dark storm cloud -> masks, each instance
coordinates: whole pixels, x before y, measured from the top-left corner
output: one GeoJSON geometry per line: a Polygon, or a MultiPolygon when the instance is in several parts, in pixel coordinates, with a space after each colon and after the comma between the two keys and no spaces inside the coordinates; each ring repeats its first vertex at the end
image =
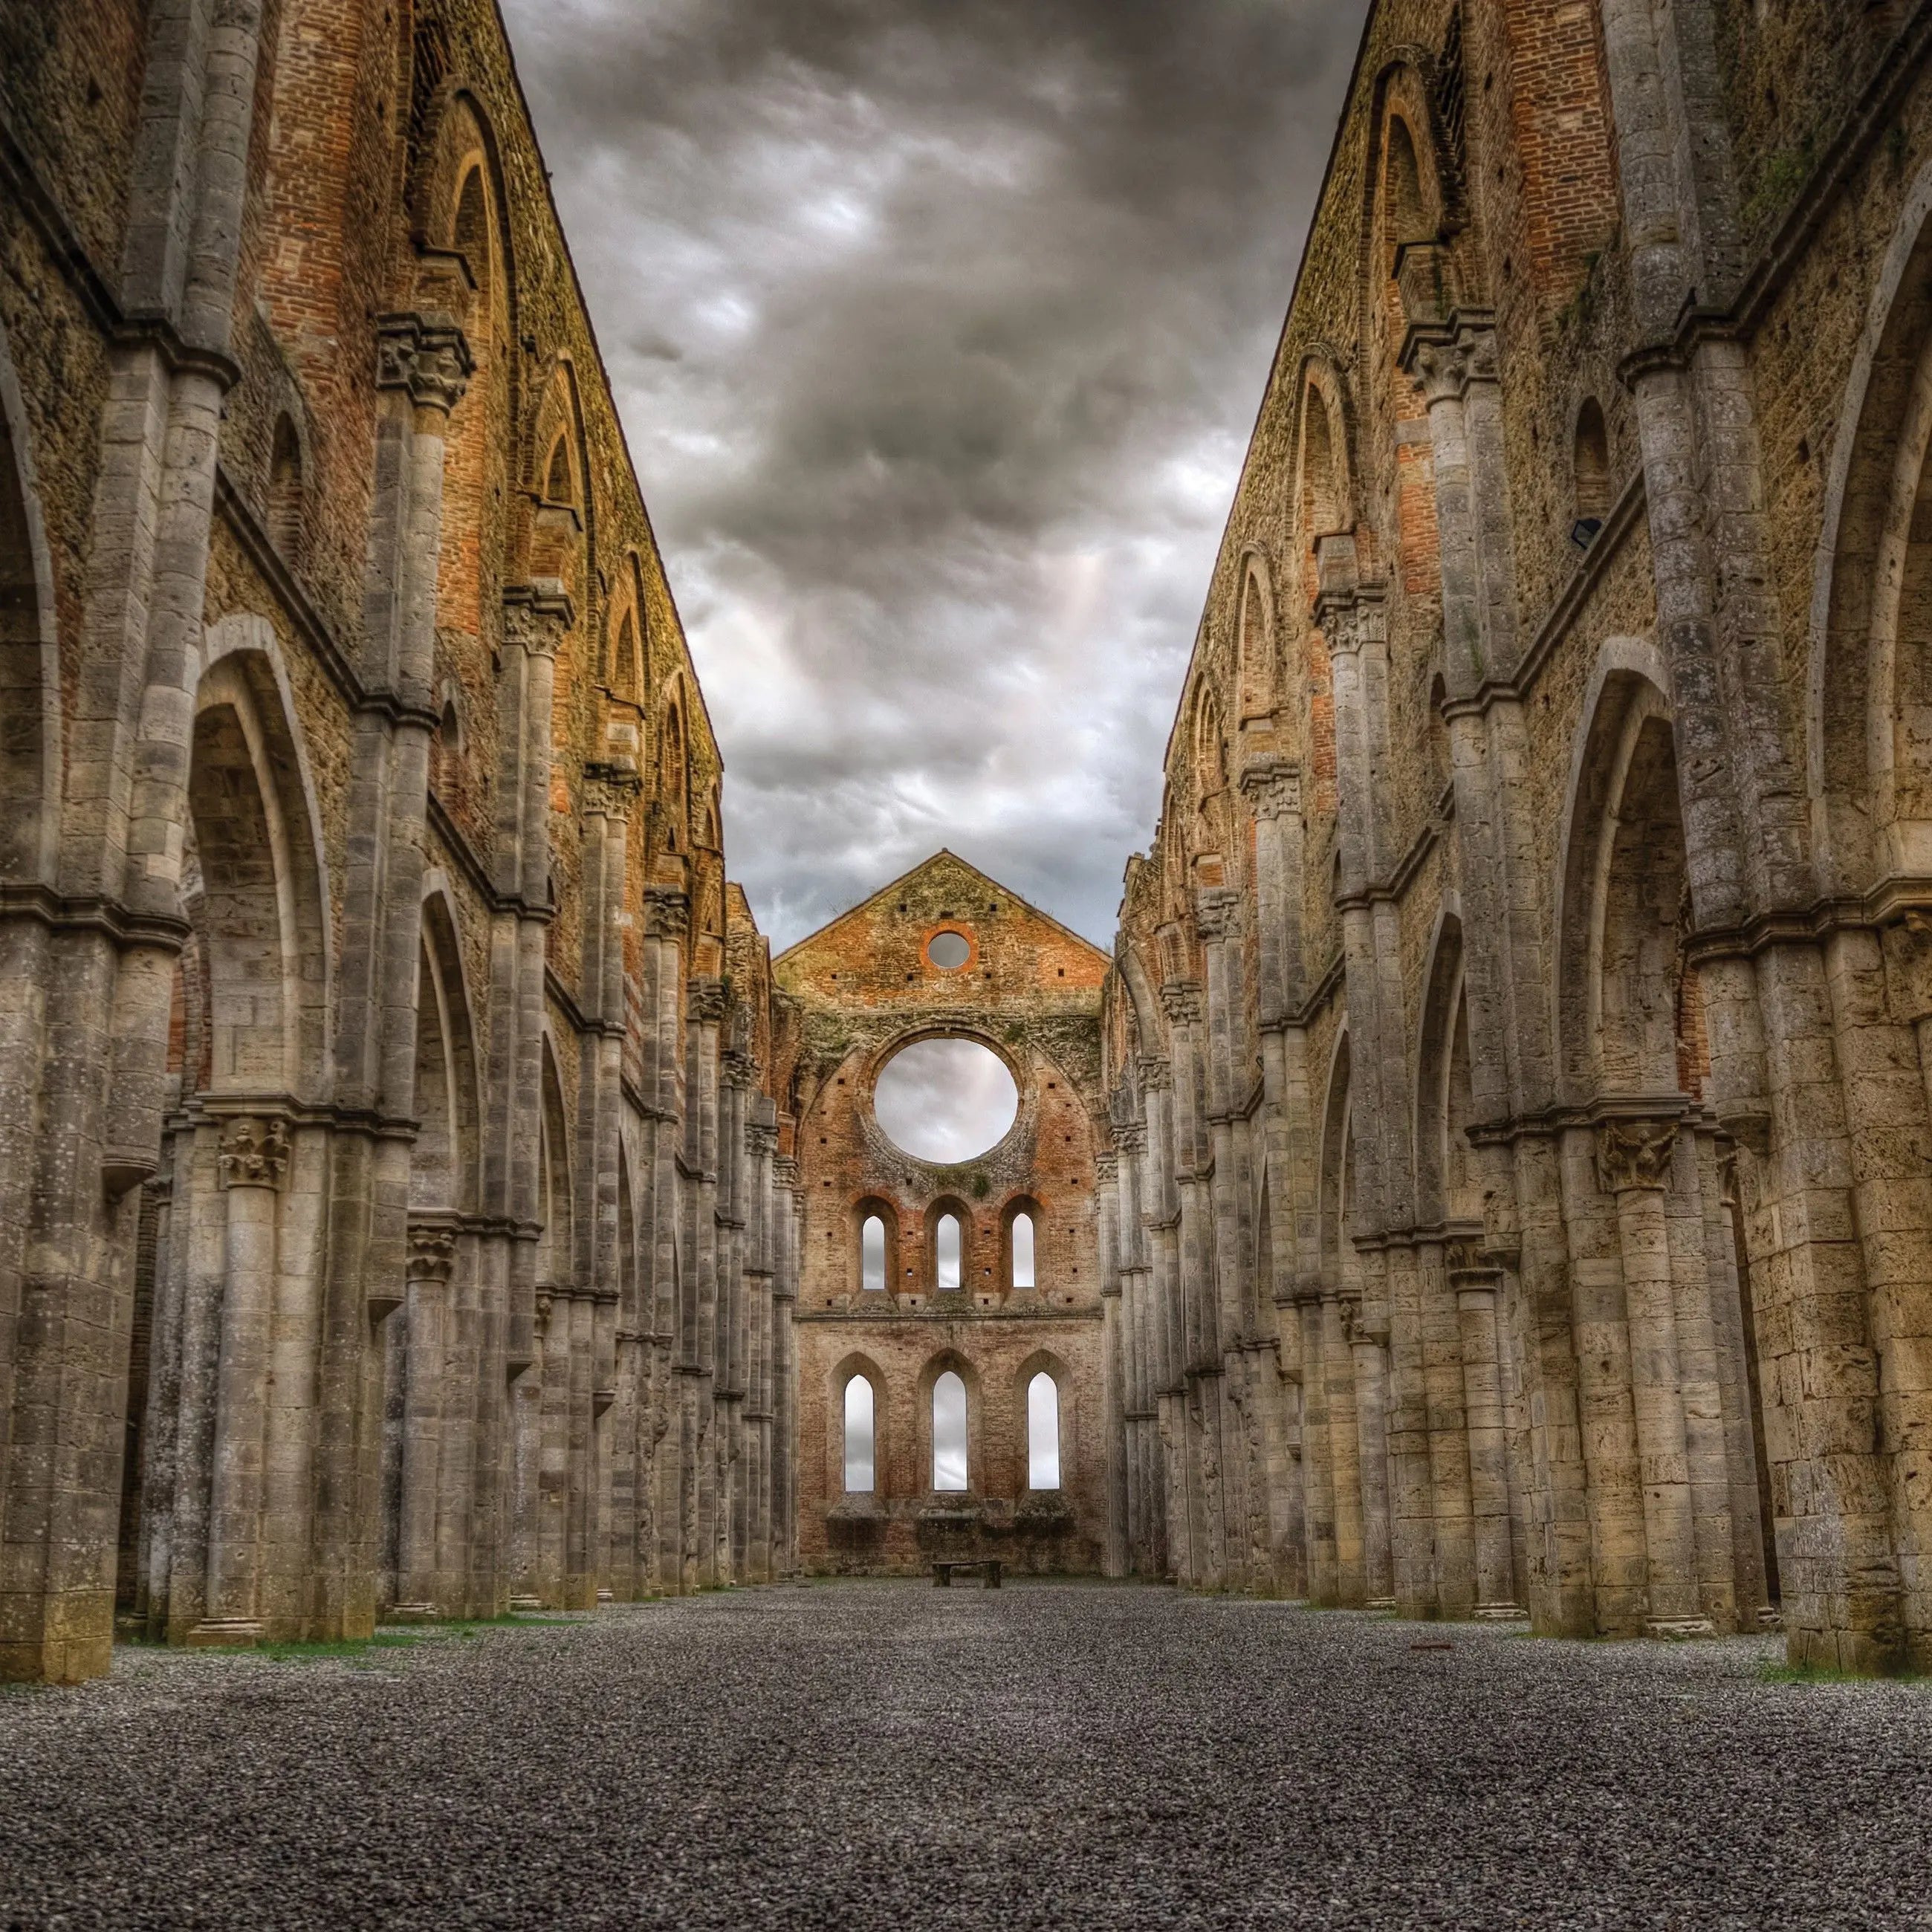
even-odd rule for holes
{"type": "Polygon", "coordinates": [[[505,0],[513,42],[727,761],[730,853],[764,924],[782,946],[945,843],[1104,944],[1110,935],[1123,861],[1150,831],[1168,723],[1360,27],[1362,0],[505,0]]]}

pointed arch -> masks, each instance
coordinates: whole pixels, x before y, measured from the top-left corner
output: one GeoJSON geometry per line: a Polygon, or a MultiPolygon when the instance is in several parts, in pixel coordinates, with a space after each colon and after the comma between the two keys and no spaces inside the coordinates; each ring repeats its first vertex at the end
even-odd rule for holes
{"type": "Polygon", "coordinates": [[[546,1027],[542,1044],[539,1164],[539,1213],[543,1229],[538,1241],[537,1280],[540,1287],[567,1286],[574,1280],[575,1250],[568,1116],[553,1039],[546,1027]]]}
{"type": "Polygon", "coordinates": [[[52,584],[24,409],[4,331],[0,329],[0,880],[52,884],[56,875],[62,769],[60,706],[62,692],[52,584]]]}
{"type": "Polygon", "coordinates": [[[1662,665],[1648,645],[1614,640],[1601,652],[1573,753],[1570,788],[1562,833],[1555,929],[1558,951],[1553,1028],[1565,1100],[1577,1105],[1605,1094],[1664,1096],[1699,1090],[1703,1035],[1696,980],[1683,961],[1688,921],[1688,874],[1671,711],[1662,665]]]}
{"type": "Polygon", "coordinates": [[[200,887],[190,914],[202,941],[211,1082],[215,1090],[320,1097],[326,1089],[330,985],[330,904],[317,806],[297,716],[272,627],[266,618],[242,614],[221,620],[206,634],[190,756],[188,797],[193,866],[200,887]]]}
{"type": "Polygon", "coordinates": [[[1462,922],[1452,898],[1438,914],[1426,972],[1414,1107],[1418,1226],[1426,1227],[1480,1217],[1480,1202],[1465,1133],[1473,1117],[1462,922]]]}
{"type": "Polygon", "coordinates": [[[1342,386],[1333,360],[1323,353],[1311,354],[1304,362],[1297,436],[1292,520],[1304,551],[1313,552],[1323,538],[1348,533],[1354,525],[1352,465],[1342,386]]]}
{"type": "Polygon", "coordinates": [[[446,880],[435,872],[426,880],[418,994],[418,1115],[426,1128],[434,1126],[436,1138],[427,1144],[420,1133],[411,1176],[412,1208],[442,1208],[460,1213],[477,1212],[481,1197],[481,1139],[478,1054],[454,902],[446,880]],[[428,1198],[431,1184],[441,1198],[428,1198]]]}
{"type": "Polygon", "coordinates": [[[529,472],[526,488],[531,504],[526,576],[560,580],[573,592],[586,582],[595,559],[597,508],[582,402],[575,365],[568,356],[558,356],[542,390],[529,440],[529,472]]]}
{"type": "Polygon", "coordinates": [[[1824,494],[1810,614],[1808,702],[1808,783],[1822,890],[1828,894],[1864,891],[1890,873],[1932,872],[1932,774],[1922,752],[1932,716],[1932,545],[1916,534],[1918,500],[1932,442],[1932,164],[1925,165],[1910,188],[1876,278],[1840,408],[1824,494]]]}
{"type": "Polygon", "coordinates": [[[1243,561],[1237,640],[1240,722],[1271,718],[1280,700],[1277,641],[1271,572],[1266,554],[1258,548],[1250,548],[1243,561]]]}
{"type": "Polygon", "coordinates": [[[1323,1280],[1331,1283],[1340,1280],[1343,1271],[1351,1127],[1351,1042],[1346,1025],[1338,1033],[1331,1058],[1322,1114],[1317,1236],[1320,1270],[1323,1280]]]}

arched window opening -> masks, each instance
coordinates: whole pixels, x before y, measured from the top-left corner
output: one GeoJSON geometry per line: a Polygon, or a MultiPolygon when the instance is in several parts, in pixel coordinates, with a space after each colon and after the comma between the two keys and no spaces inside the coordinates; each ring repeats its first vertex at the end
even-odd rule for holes
{"type": "Polygon", "coordinates": [[[266,524],[270,538],[284,560],[296,560],[302,526],[303,484],[300,443],[292,418],[285,413],[278,418],[274,436],[266,505],[266,524]]]}
{"type": "Polygon", "coordinates": [[[1437,798],[1448,788],[1452,776],[1453,766],[1449,730],[1442,708],[1447,700],[1444,678],[1438,672],[1432,680],[1428,698],[1428,731],[1432,770],[1437,798]]]}
{"type": "Polygon", "coordinates": [[[957,1290],[962,1286],[962,1233],[958,1216],[950,1212],[942,1215],[938,1222],[935,1235],[935,1286],[940,1290],[957,1290]]]}
{"type": "Polygon", "coordinates": [[[866,1217],[861,1229],[861,1288],[866,1292],[884,1292],[887,1286],[887,1256],[886,1232],[884,1218],[875,1214],[866,1217]]]}
{"type": "Polygon", "coordinates": [[[466,176],[460,192],[454,232],[454,247],[463,254],[479,293],[488,293],[490,277],[487,214],[482,170],[472,167],[466,176]]]}
{"type": "Polygon", "coordinates": [[[875,1400],[874,1388],[867,1376],[854,1375],[846,1384],[844,1398],[844,1490],[849,1494],[872,1493],[876,1486],[875,1400]]]}
{"type": "Polygon", "coordinates": [[[932,1488],[938,1492],[964,1492],[968,1487],[968,1436],[967,1390],[958,1373],[949,1370],[941,1373],[934,1382],[932,1396],[932,1488]]]}
{"type": "Polygon", "coordinates": [[[1058,1490],[1060,1486],[1059,1404],[1057,1383],[1052,1375],[1042,1370],[1032,1377],[1028,1390],[1028,1489],[1034,1490],[1058,1490]]]}
{"type": "Polygon", "coordinates": [[[635,631],[632,614],[626,610],[620,623],[616,645],[612,684],[617,695],[634,700],[637,688],[637,655],[635,631]]]}
{"type": "Polygon", "coordinates": [[[1251,566],[1245,578],[1238,632],[1241,714],[1244,721],[1270,715],[1275,702],[1276,676],[1274,640],[1264,590],[1257,569],[1251,566]]]}
{"type": "Polygon", "coordinates": [[[1322,536],[1337,533],[1342,527],[1341,495],[1336,471],[1336,454],[1327,402],[1320,389],[1311,382],[1304,395],[1301,502],[1303,541],[1312,550],[1322,536]]]}
{"type": "Polygon", "coordinates": [[[446,788],[448,777],[462,752],[460,719],[452,698],[444,702],[436,728],[432,734],[429,749],[428,782],[431,790],[440,792],[446,788]]]}
{"type": "Polygon", "coordinates": [[[566,436],[560,434],[554,445],[549,459],[544,494],[547,500],[554,504],[567,505],[572,502],[570,470],[566,436]]]}
{"type": "Polygon", "coordinates": [[[1574,455],[1574,497],[1576,515],[1571,536],[1580,548],[1587,549],[1600,529],[1610,505],[1610,464],[1606,429],[1601,407],[1594,398],[1586,399],[1580,410],[1575,434],[1574,455]]]}
{"type": "Polygon", "coordinates": [[[1011,1226],[1011,1286],[1016,1288],[1033,1288],[1036,1285],[1034,1223],[1031,1214],[1023,1210],[1014,1215],[1011,1226]]]}
{"type": "Polygon", "coordinates": [[[1393,116],[1388,123],[1388,164],[1385,178],[1388,202],[1384,233],[1391,252],[1405,243],[1433,239],[1421,184],[1420,172],[1412,136],[1405,120],[1393,116]]]}

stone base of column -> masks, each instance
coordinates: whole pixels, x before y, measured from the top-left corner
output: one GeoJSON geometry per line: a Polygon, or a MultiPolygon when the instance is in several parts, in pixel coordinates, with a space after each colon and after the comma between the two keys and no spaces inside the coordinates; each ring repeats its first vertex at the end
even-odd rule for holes
{"type": "Polygon", "coordinates": [[[238,1618],[207,1619],[190,1628],[182,1640],[188,1647],[224,1648],[243,1648],[256,1646],[263,1636],[263,1626],[259,1620],[238,1618]]]}
{"type": "Polygon", "coordinates": [[[1652,1618],[1646,1620],[1645,1628],[1646,1636],[1666,1640],[1684,1640],[1715,1636],[1715,1628],[1710,1619],[1701,1617],[1687,1616],[1652,1618]]]}
{"type": "Polygon", "coordinates": [[[1474,1620],[1480,1622],[1509,1622],[1528,1620],[1529,1612],[1523,1607],[1510,1602],[1487,1602],[1477,1604],[1473,1612],[1474,1620]]]}
{"type": "Polygon", "coordinates": [[[508,1609],[512,1613],[520,1613],[541,1611],[544,1607],[542,1598],[534,1596],[513,1596],[508,1600],[508,1609]]]}
{"type": "Polygon", "coordinates": [[[382,1614],[379,1622],[402,1624],[428,1624],[442,1621],[442,1613],[436,1606],[427,1601],[397,1604],[382,1614]]]}
{"type": "Polygon", "coordinates": [[[615,1600],[614,1593],[611,1589],[600,1587],[596,1592],[596,1600],[599,1604],[610,1603],[615,1600]]]}
{"type": "Polygon", "coordinates": [[[1778,1606],[1766,1605],[1760,1607],[1756,1614],[1755,1622],[1757,1629],[1768,1632],[1781,1631],[1784,1628],[1784,1621],[1781,1610],[1778,1606]]]}
{"type": "Polygon", "coordinates": [[[1367,1600],[1364,1607],[1370,1612],[1394,1612],[1396,1607],[1396,1600],[1392,1595],[1367,1600]]]}

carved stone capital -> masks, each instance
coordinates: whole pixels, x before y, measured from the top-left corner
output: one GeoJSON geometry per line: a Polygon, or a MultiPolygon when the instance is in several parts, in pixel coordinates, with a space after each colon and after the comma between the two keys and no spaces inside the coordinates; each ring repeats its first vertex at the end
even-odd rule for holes
{"type": "Polygon", "coordinates": [[[1498,374],[1494,332],[1486,322],[1474,322],[1464,320],[1456,326],[1452,334],[1415,343],[1411,360],[1412,370],[1430,404],[1462,400],[1474,383],[1496,382],[1498,374]]]}
{"type": "Polygon", "coordinates": [[[1252,759],[1242,768],[1240,785],[1256,819],[1271,820],[1298,814],[1301,808],[1299,766],[1292,761],[1279,756],[1252,759]]]}
{"type": "Polygon", "coordinates": [[[724,1021],[728,1002],[727,991],[722,979],[696,975],[689,980],[687,994],[688,1016],[694,1024],[716,1025],[724,1021]]]}
{"type": "Polygon", "coordinates": [[[1196,894],[1196,917],[1198,930],[1203,940],[1214,944],[1238,937],[1241,930],[1241,901],[1239,892],[1226,885],[1201,888],[1196,894]]]}
{"type": "Polygon", "coordinates": [[[780,1155],[776,1157],[773,1162],[774,1180],[782,1186],[793,1187],[798,1184],[801,1172],[800,1164],[796,1156],[780,1155]]]}
{"type": "Polygon", "coordinates": [[[736,1047],[725,1048],[719,1055],[720,1078],[727,1085],[746,1091],[756,1091],[758,1084],[757,1062],[751,1054],[736,1047]]]}
{"type": "Polygon", "coordinates": [[[642,788],[642,779],[633,761],[626,760],[587,764],[584,769],[584,808],[587,814],[615,818],[627,818],[642,788]]]}
{"type": "Polygon", "coordinates": [[[574,622],[574,604],[560,580],[544,578],[523,584],[506,586],[502,592],[505,641],[533,656],[554,658],[562,639],[574,622]]]}
{"type": "Polygon", "coordinates": [[[454,1270],[457,1238],[454,1229],[443,1225],[412,1223],[407,1231],[406,1276],[411,1282],[444,1283],[450,1280],[454,1270]]]}
{"type": "Polygon", "coordinates": [[[218,1160],[220,1181],[226,1187],[254,1186],[278,1189],[284,1176],[290,1150],[285,1124],[280,1119],[242,1116],[230,1121],[223,1132],[218,1160]]]}
{"type": "Polygon", "coordinates": [[[452,316],[439,311],[387,314],[377,317],[377,388],[406,391],[413,405],[449,412],[462,398],[475,364],[462,330],[452,316]]]}
{"type": "Polygon", "coordinates": [[[689,897],[682,888],[652,884],[644,890],[644,932],[649,938],[681,943],[688,933],[689,920],[689,897]]]}
{"type": "Polygon", "coordinates": [[[1144,1121],[1132,1120],[1115,1124],[1112,1130],[1116,1152],[1122,1156],[1136,1156],[1144,1154],[1147,1144],[1147,1130],[1144,1121]]]}
{"type": "Polygon", "coordinates": [[[1144,1091],[1171,1091],[1173,1084],[1172,1064],[1165,1058],[1144,1056],[1140,1060],[1141,1083],[1144,1091]]]}
{"type": "Polygon", "coordinates": [[[1598,1184],[1606,1192],[1617,1193],[1634,1190],[1661,1189],[1667,1186],[1677,1130],[1675,1120],[1606,1120],[1599,1124],[1598,1145],[1598,1184]]]}
{"type": "Polygon", "coordinates": [[[1177,1027],[1197,1024],[1201,1018],[1202,989],[1197,983],[1179,980],[1166,982],[1160,989],[1160,998],[1171,1025],[1177,1027]]]}
{"type": "Polygon", "coordinates": [[[1094,1158],[1095,1171],[1098,1179],[1104,1184],[1112,1185],[1117,1180],[1118,1172],[1118,1156],[1117,1152],[1103,1151],[1096,1154],[1094,1158]]]}

